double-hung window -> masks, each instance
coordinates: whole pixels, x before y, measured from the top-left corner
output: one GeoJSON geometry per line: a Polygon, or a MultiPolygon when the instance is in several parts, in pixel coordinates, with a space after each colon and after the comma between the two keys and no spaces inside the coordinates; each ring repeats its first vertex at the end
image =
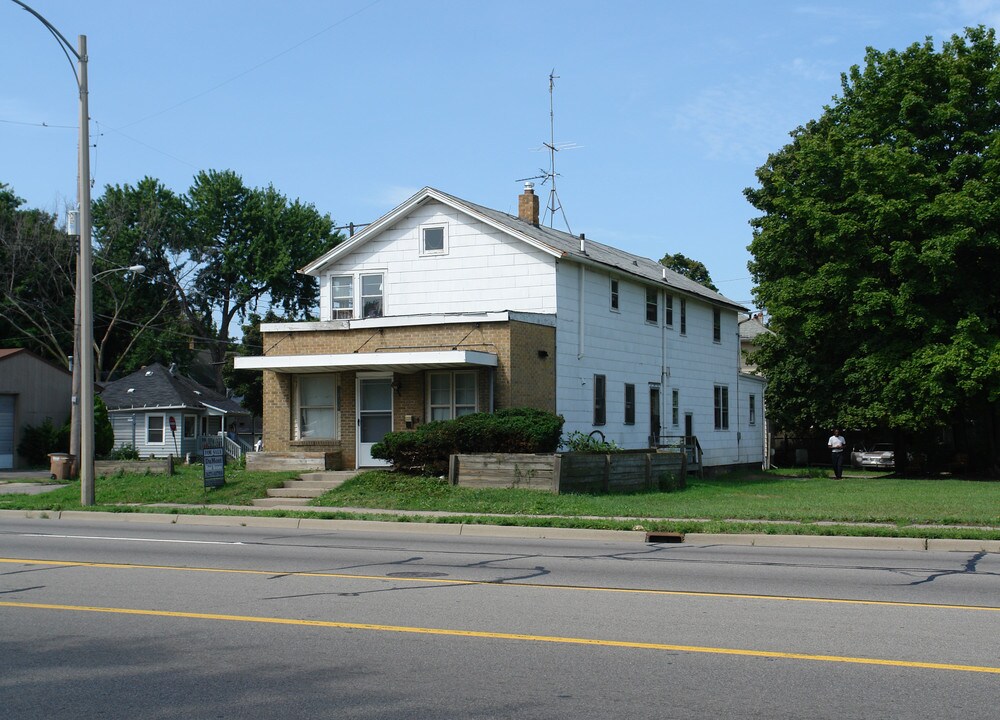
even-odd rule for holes
{"type": "Polygon", "coordinates": [[[461,371],[459,372],[434,372],[428,374],[429,393],[429,420],[448,420],[477,412],[477,372],[461,371]]]}
{"type": "Polygon", "coordinates": [[[363,274],[360,276],[361,292],[361,305],[363,318],[378,318],[383,316],[383,276],[380,272],[376,274],[363,274]]]}
{"type": "Polygon", "coordinates": [[[721,343],[721,310],[717,308],[713,308],[713,341],[717,343],[721,343]]]}
{"type": "Polygon", "coordinates": [[[337,395],[338,391],[338,376],[333,374],[310,374],[298,376],[298,439],[333,439],[338,437],[337,395]]]}
{"type": "Polygon", "coordinates": [[[183,415],[183,437],[186,439],[191,439],[196,437],[197,433],[197,416],[193,415],[183,415]]]}
{"type": "Polygon", "coordinates": [[[646,301],[645,305],[646,321],[647,323],[656,324],[658,321],[658,297],[659,293],[657,289],[646,287],[646,301]]]}
{"type": "Polygon", "coordinates": [[[679,396],[679,389],[672,389],[671,421],[673,426],[679,426],[679,413],[680,409],[679,396]]]}
{"type": "Polygon", "coordinates": [[[714,425],[716,430],[727,430],[729,427],[729,412],[728,387],[723,385],[716,385],[714,388],[714,425]]]}
{"type": "Polygon", "coordinates": [[[756,425],[756,395],[750,393],[749,398],[749,425],[756,425]]]}
{"type": "Polygon", "coordinates": [[[164,415],[147,415],[146,432],[146,442],[149,444],[162,444],[164,441],[164,415]]]}
{"type": "Polygon", "coordinates": [[[602,374],[594,375],[594,389],[593,422],[594,425],[602,425],[606,424],[606,376],[602,374]]]}
{"type": "Polygon", "coordinates": [[[665,297],[664,320],[666,326],[671,327],[673,326],[673,296],[670,294],[666,294],[665,297]]]}
{"type": "Polygon", "coordinates": [[[342,276],[333,276],[331,279],[331,297],[332,319],[352,319],[354,316],[354,287],[353,276],[347,275],[342,276]]]}
{"type": "Polygon", "coordinates": [[[620,310],[619,303],[620,298],[619,295],[619,280],[615,278],[610,278],[610,309],[616,312],[620,310]]]}
{"type": "Polygon", "coordinates": [[[682,335],[686,334],[687,326],[686,322],[687,318],[686,313],[686,299],[681,297],[680,302],[680,325],[679,330],[682,335]]]}

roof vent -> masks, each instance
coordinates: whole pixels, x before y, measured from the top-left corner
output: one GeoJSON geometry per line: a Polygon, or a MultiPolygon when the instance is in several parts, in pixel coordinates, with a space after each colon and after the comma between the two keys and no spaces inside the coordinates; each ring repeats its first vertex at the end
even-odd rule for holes
{"type": "Polygon", "coordinates": [[[176,375],[177,368],[177,364],[174,362],[172,362],[169,367],[168,371],[170,375],[172,377],[176,375]]]}
{"type": "Polygon", "coordinates": [[[151,370],[149,370],[145,372],[145,376],[148,377],[155,375],[153,374],[155,373],[151,370]]]}
{"type": "Polygon", "coordinates": [[[129,393],[134,393],[134,388],[128,388],[126,392],[129,393]]]}

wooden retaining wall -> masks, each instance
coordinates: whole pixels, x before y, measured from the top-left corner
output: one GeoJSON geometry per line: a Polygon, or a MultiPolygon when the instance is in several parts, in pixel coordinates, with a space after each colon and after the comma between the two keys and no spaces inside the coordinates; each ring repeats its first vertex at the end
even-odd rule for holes
{"type": "Polygon", "coordinates": [[[517,488],[545,490],[556,494],[573,492],[582,493],[627,492],[680,489],[685,486],[686,460],[683,452],[653,452],[645,450],[610,453],[509,454],[452,455],[450,460],[449,479],[454,484],[465,487],[517,488]]]}

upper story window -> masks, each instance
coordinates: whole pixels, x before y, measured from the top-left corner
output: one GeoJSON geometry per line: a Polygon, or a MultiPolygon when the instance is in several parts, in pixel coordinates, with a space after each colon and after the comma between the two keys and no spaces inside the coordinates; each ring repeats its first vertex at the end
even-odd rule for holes
{"type": "Polygon", "coordinates": [[[713,308],[713,341],[717,343],[721,342],[721,310],[717,308],[713,308]]]}
{"type": "Polygon", "coordinates": [[[377,274],[363,274],[360,276],[361,288],[361,305],[363,318],[378,318],[383,316],[383,275],[379,273],[377,274]]]}
{"type": "Polygon", "coordinates": [[[384,315],[383,273],[363,273],[355,275],[347,275],[331,276],[330,281],[331,309],[331,320],[346,320],[362,318],[378,318],[384,315]]]}
{"type": "Polygon", "coordinates": [[[420,230],[421,236],[421,255],[434,255],[447,254],[448,250],[448,240],[447,225],[433,225],[421,226],[420,230]]]}
{"type": "Polygon", "coordinates": [[[645,305],[646,309],[646,322],[654,324],[658,322],[658,290],[655,288],[646,287],[646,301],[645,305]]]}
{"type": "Polygon", "coordinates": [[[354,316],[354,285],[352,276],[335,276],[331,278],[331,297],[332,319],[352,319],[354,316]]]}
{"type": "Polygon", "coordinates": [[[750,393],[749,398],[749,425],[756,425],[756,395],[750,393]]]}
{"type": "Polygon", "coordinates": [[[679,330],[681,334],[686,334],[687,327],[686,322],[686,299],[681,297],[680,302],[680,319],[679,321],[680,325],[679,330]]]}
{"type": "Polygon", "coordinates": [[[666,294],[665,297],[664,320],[666,326],[671,327],[673,326],[673,296],[670,294],[666,294]]]}
{"type": "Polygon", "coordinates": [[[610,282],[610,307],[612,311],[619,311],[619,280],[611,277],[610,282]]]}

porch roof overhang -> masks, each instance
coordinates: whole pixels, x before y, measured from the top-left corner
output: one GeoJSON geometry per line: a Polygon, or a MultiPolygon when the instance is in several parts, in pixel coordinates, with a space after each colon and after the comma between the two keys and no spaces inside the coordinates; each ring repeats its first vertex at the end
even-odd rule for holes
{"type": "Polygon", "coordinates": [[[388,352],[365,353],[253,356],[235,358],[235,369],[268,370],[280,373],[293,374],[347,371],[379,371],[406,374],[427,370],[457,368],[497,367],[498,361],[497,354],[478,351],[452,350],[446,351],[388,352]]]}

